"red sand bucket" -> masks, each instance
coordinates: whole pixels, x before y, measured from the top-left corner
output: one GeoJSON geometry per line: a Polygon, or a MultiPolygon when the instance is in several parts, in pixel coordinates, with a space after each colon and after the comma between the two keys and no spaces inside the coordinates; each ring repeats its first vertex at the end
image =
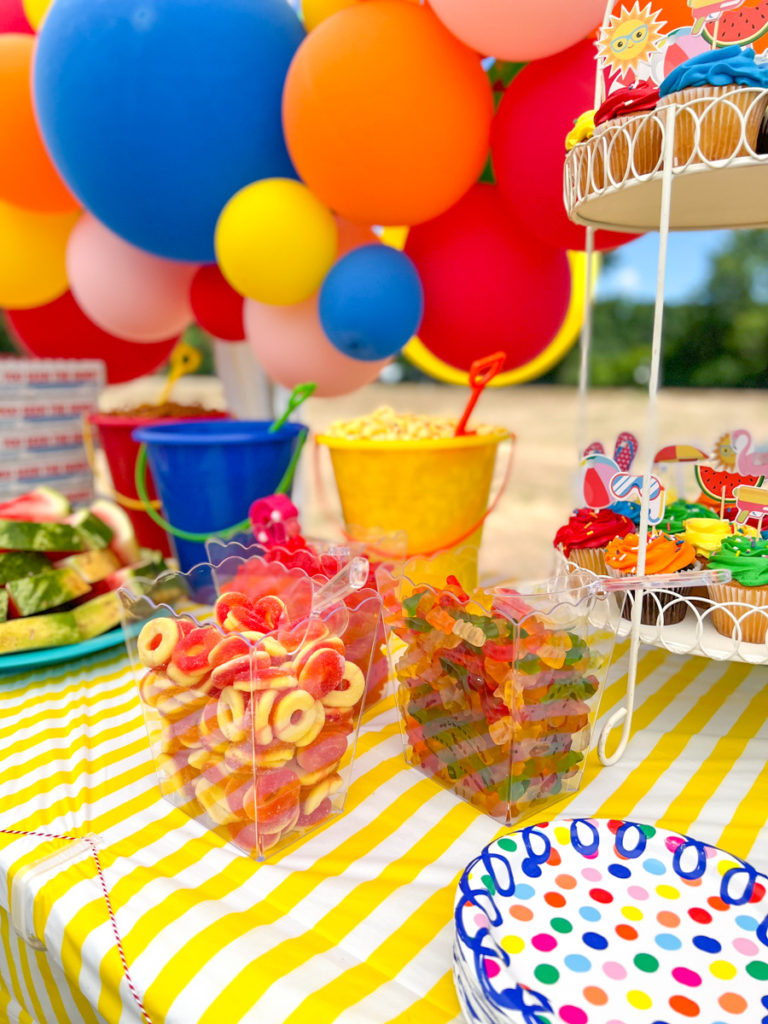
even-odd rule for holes
{"type": "MultiPolygon", "coordinates": [[[[154,418],[126,415],[92,414],[87,421],[98,428],[99,439],[109,466],[114,493],[112,498],[123,506],[133,525],[140,546],[159,550],[168,557],[172,554],[168,536],[164,530],[152,520],[143,508],[136,490],[134,477],[139,448],[139,444],[131,438],[132,431],[139,427],[162,425],[180,422],[180,419],[154,418]]],[[[220,411],[211,411],[195,419],[229,419],[228,414],[220,411]]],[[[154,484],[148,472],[148,494],[153,501],[158,499],[154,484]]]]}

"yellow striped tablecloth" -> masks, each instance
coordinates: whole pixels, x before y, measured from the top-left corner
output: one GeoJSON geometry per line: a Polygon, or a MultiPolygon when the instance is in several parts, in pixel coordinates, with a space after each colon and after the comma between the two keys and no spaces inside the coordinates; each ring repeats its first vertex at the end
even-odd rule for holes
{"type": "MultiPolygon", "coordinates": [[[[19,677],[0,677],[0,829],[94,836],[129,968],[152,1024],[323,1024],[446,1023],[461,1019],[451,977],[452,907],[456,880],[468,861],[499,832],[494,823],[405,765],[392,698],[366,714],[359,742],[354,780],[345,813],[283,855],[257,866],[159,797],[132,675],[122,651],[19,677]]],[[[768,669],[679,657],[648,647],[642,653],[633,737],[620,764],[603,769],[592,752],[581,792],[556,806],[558,816],[628,817],[685,832],[746,858],[768,871],[768,669]]],[[[143,1019],[126,983],[93,856],[79,845],[0,833],[0,1021],[27,1024],[125,1024],[143,1019]],[[41,858],[58,851],[74,860],[48,868],[41,858]],[[14,929],[28,907],[25,939],[14,929]]],[[[624,695],[627,645],[623,644],[602,701],[601,714],[614,710],[624,695]]]]}

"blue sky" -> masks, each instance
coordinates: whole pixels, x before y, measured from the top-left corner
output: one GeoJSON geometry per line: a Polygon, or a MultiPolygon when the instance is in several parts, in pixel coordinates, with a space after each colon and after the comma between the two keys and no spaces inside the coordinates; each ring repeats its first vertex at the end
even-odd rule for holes
{"type": "MultiPolygon", "coordinates": [[[[669,238],[666,289],[666,303],[678,303],[686,301],[707,281],[711,256],[728,242],[729,231],[701,231],[697,232],[671,232],[669,238]]],[[[601,272],[597,287],[597,299],[621,298],[637,301],[654,300],[656,289],[658,233],[642,236],[617,250],[615,266],[601,272]]]]}

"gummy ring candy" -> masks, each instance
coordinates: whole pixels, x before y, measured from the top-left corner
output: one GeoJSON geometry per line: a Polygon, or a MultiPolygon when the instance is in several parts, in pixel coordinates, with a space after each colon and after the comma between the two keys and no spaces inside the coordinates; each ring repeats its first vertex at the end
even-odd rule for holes
{"type": "Polygon", "coordinates": [[[332,803],[329,797],[325,797],[318,805],[310,815],[302,811],[296,824],[296,828],[300,831],[304,831],[314,826],[329,817],[333,809],[332,803]]]}
{"type": "Polygon", "coordinates": [[[164,665],[169,661],[179,639],[179,630],[175,621],[169,618],[156,618],[145,623],[141,630],[138,640],[138,655],[141,662],[144,666],[152,668],[164,665]]]}
{"type": "Polygon", "coordinates": [[[220,636],[216,630],[209,627],[197,627],[178,640],[171,659],[171,665],[177,669],[180,676],[193,679],[207,675],[210,669],[208,659],[210,653],[219,641],[220,636]]]}
{"type": "MultiPolygon", "coordinates": [[[[254,675],[252,686],[255,691],[274,690],[285,690],[297,688],[297,680],[291,670],[289,664],[281,667],[274,666],[260,671],[254,675]]],[[[239,689],[241,684],[236,684],[239,689]]]]}
{"type": "Polygon", "coordinates": [[[274,740],[271,744],[261,747],[254,747],[254,763],[258,768],[269,769],[275,769],[284,767],[288,762],[292,760],[295,747],[291,744],[287,744],[283,743],[279,740],[274,740]]]}
{"type": "Polygon", "coordinates": [[[339,761],[332,763],[326,767],[313,772],[299,772],[298,774],[301,786],[304,788],[309,788],[336,771],[339,765],[339,761]]]}
{"type": "Polygon", "coordinates": [[[326,724],[334,726],[338,729],[348,734],[354,730],[354,712],[352,708],[335,708],[329,707],[323,704],[326,724]]]}
{"type": "Polygon", "coordinates": [[[311,653],[299,670],[297,666],[299,685],[316,699],[322,699],[341,684],[344,678],[345,660],[343,655],[328,647],[323,647],[311,653]]]}
{"type": "Polygon", "coordinates": [[[267,653],[273,661],[283,661],[287,656],[287,649],[275,637],[265,636],[259,643],[259,650],[267,653]]]}
{"type": "Polygon", "coordinates": [[[186,752],[178,752],[174,754],[159,754],[156,761],[157,772],[162,785],[166,791],[174,792],[182,789],[189,783],[194,781],[197,773],[188,764],[186,752]]]}
{"type": "Polygon", "coordinates": [[[365,688],[365,678],[360,668],[352,662],[347,661],[344,668],[342,680],[339,687],[322,697],[322,702],[326,707],[341,708],[350,708],[357,704],[364,694],[365,688]]]}
{"type": "Polygon", "coordinates": [[[309,658],[317,651],[323,649],[329,649],[343,656],[345,653],[345,646],[343,641],[337,636],[330,636],[326,634],[325,636],[303,643],[295,657],[294,662],[297,673],[300,673],[309,658]]]}
{"type": "Polygon", "coordinates": [[[300,767],[306,772],[315,772],[339,761],[347,750],[347,737],[342,731],[328,730],[319,735],[314,743],[297,751],[296,759],[300,767]]]}
{"type": "Polygon", "coordinates": [[[249,651],[249,645],[243,638],[237,635],[228,635],[220,639],[210,651],[208,655],[208,662],[211,670],[227,662],[244,655],[247,655],[249,651]]]}
{"type": "Polygon", "coordinates": [[[198,747],[191,750],[188,756],[188,764],[199,772],[203,772],[207,769],[215,767],[221,763],[223,759],[221,754],[214,752],[203,747],[198,747]]]}
{"type": "Polygon", "coordinates": [[[224,754],[224,762],[228,770],[236,774],[252,770],[253,762],[253,748],[249,738],[238,744],[232,744],[228,746],[224,754]]]}
{"type": "Polygon", "coordinates": [[[159,698],[163,696],[174,692],[175,688],[165,672],[150,669],[141,680],[139,684],[139,692],[141,700],[150,707],[155,707],[159,698]]]}
{"type": "Polygon", "coordinates": [[[303,796],[301,806],[303,814],[307,815],[311,815],[325,798],[333,794],[341,787],[343,780],[338,774],[325,778],[306,792],[303,796]]]}
{"type": "Polygon", "coordinates": [[[184,719],[173,721],[163,720],[159,731],[158,748],[163,753],[173,753],[183,749],[192,749],[198,746],[198,740],[199,718],[197,714],[190,714],[184,719]]]}
{"type": "Polygon", "coordinates": [[[220,729],[218,717],[218,701],[214,699],[209,701],[203,709],[199,724],[199,732],[200,742],[207,750],[223,754],[229,742],[220,729]]]}
{"type": "Polygon", "coordinates": [[[255,602],[254,609],[256,615],[260,620],[262,624],[258,627],[264,632],[271,632],[276,629],[280,621],[286,615],[286,605],[281,599],[273,595],[264,595],[255,602]]]}
{"type": "Polygon", "coordinates": [[[274,704],[279,692],[271,689],[254,694],[252,704],[252,713],[254,733],[254,740],[257,745],[264,746],[269,745],[274,740],[273,731],[269,721],[274,704]]]}
{"type": "Polygon", "coordinates": [[[287,767],[272,771],[266,771],[259,774],[244,804],[251,817],[255,819],[260,831],[264,828],[270,832],[282,831],[293,818],[299,804],[300,790],[299,780],[293,771],[287,767]],[[255,813],[250,814],[251,807],[255,813]]]}
{"type": "Polygon", "coordinates": [[[246,595],[236,591],[232,591],[221,595],[217,600],[213,610],[217,622],[226,632],[245,630],[253,630],[265,632],[261,627],[261,618],[256,615],[253,603],[246,595]]]}
{"type": "Polygon", "coordinates": [[[219,728],[228,741],[235,744],[243,741],[250,732],[250,714],[246,709],[245,701],[241,692],[232,687],[226,687],[219,696],[217,715],[219,728]]]}
{"type": "Polygon", "coordinates": [[[223,784],[210,781],[206,776],[200,775],[195,783],[195,797],[209,817],[217,824],[225,824],[238,820],[238,816],[232,811],[226,799],[227,795],[223,784]]]}
{"type": "Polygon", "coordinates": [[[281,695],[276,702],[271,714],[271,724],[275,737],[286,743],[294,743],[306,735],[315,723],[315,699],[304,690],[296,689],[281,695]]]}
{"type": "Polygon", "coordinates": [[[326,710],[320,701],[315,701],[315,721],[309,730],[300,740],[296,741],[297,748],[302,748],[307,746],[315,740],[322,730],[326,720],[326,710]]]}

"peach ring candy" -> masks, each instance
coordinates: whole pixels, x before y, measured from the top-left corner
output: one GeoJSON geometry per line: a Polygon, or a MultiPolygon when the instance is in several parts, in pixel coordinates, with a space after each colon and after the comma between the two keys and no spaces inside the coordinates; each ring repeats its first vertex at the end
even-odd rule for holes
{"type": "Polygon", "coordinates": [[[296,828],[303,831],[312,827],[328,818],[333,810],[333,806],[329,797],[325,797],[312,812],[308,814],[302,811],[296,824],[296,828]]]}
{"type": "Polygon", "coordinates": [[[259,653],[263,652],[270,656],[270,659],[281,663],[287,656],[287,649],[275,637],[265,636],[259,642],[259,653]]]}
{"type": "Polygon", "coordinates": [[[325,714],[325,723],[347,734],[349,734],[354,731],[354,712],[352,708],[334,708],[323,705],[325,714]]]}
{"type": "Polygon", "coordinates": [[[139,682],[139,692],[141,700],[150,707],[155,707],[158,699],[176,692],[176,687],[165,672],[150,669],[139,682]]]}
{"type": "Polygon", "coordinates": [[[199,724],[199,743],[210,751],[221,753],[225,751],[228,741],[219,727],[218,710],[218,700],[214,699],[209,701],[203,709],[199,724]]]}
{"type": "Polygon", "coordinates": [[[325,768],[341,759],[347,749],[347,736],[341,731],[329,730],[321,733],[313,744],[297,751],[296,758],[299,765],[304,771],[312,773],[325,768]]]}
{"type": "MultiPolygon", "coordinates": [[[[274,771],[266,771],[259,773],[250,795],[251,807],[255,798],[254,818],[261,829],[264,825],[271,832],[278,831],[285,827],[292,819],[299,802],[300,786],[298,778],[290,768],[281,768],[274,771]]],[[[244,803],[246,810],[250,812],[248,797],[244,803]]]]}
{"type": "Polygon", "coordinates": [[[314,785],[334,772],[338,769],[339,762],[334,762],[326,767],[313,772],[304,772],[296,768],[302,788],[308,788],[314,785]]]}
{"type": "Polygon", "coordinates": [[[240,688],[250,692],[253,673],[261,664],[264,670],[268,669],[271,663],[269,657],[262,652],[251,651],[233,658],[218,665],[213,669],[212,676],[214,688],[221,689],[228,685],[243,684],[240,688]]]}
{"type": "Polygon", "coordinates": [[[160,730],[158,745],[161,752],[170,754],[185,749],[193,749],[199,745],[199,728],[200,720],[198,714],[190,714],[184,719],[173,721],[163,719],[160,730]]]}
{"type": "Polygon", "coordinates": [[[249,645],[243,638],[237,635],[226,635],[210,650],[208,657],[209,666],[213,669],[227,662],[244,655],[247,655],[249,651],[249,645]]]}
{"type": "Polygon", "coordinates": [[[217,714],[219,727],[226,739],[232,743],[240,743],[251,733],[251,720],[250,711],[246,709],[245,701],[242,693],[233,687],[226,687],[219,697],[217,714]]]}
{"type": "Polygon", "coordinates": [[[326,718],[326,711],[321,702],[315,701],[315,721],[309,730],[296,744],[297,748],[301,748],[309,745],[315,740],[322,730],[325,724],[326,718]]]}
{"type": "Polygon", "coordinates": [[[138,640],[138,656],[143,665],[150,668],[165,665],[169,661],[179,639],[179,631],[175,620],[168,618],[156,618],[145,623],[141,630],[138,640]]]}
{"type": "Polygon", "coordinates": [[[254,612],[261,621],[261,625],[257,627],[266,633],[274,631],[278,626],[281,620],[286,615],[286,605],[281,599],[273,595],[266,595],[259,598],[254,605],[254,612]]]}
{"type": "Polygon", "coordinates": [[[303,815],[311,815],[325,798],[330,796],[337,791],[342,785],[343,780],[338,774],[327,777],[302,794],[301,806],[303,815]]]}
{"type": "Polygon", "coordinates": [[[254,742],[260,746],[270,745],[274,738],[273,732],[270,722],[272,709],[278,694],[278,690],[267,690],[254,693],[251,706],[254,734],[254,742]]]}
{"type": "Polygon", "coordinates": [[[238,820],[238,815],[230,808],[224,784],[211,782],[204,776],[199,776],[195,783],[195,797],[208,815],[216,824],[225,824],[238,820]]]}
{"type": "Polygon", "coordinates": [[[327,649],[337,652],[343,656],[345,653],[345,646],[343,641],[339,637],[327,635],[310,641],[305,641],[301,646],[294,660],[294,667],[299,674],[309,658],[320,649],[327,649]]]}
{"type": "Polygon", "coordinates": [[[328,648],[320,648],[312,653],[298,672],[299,685],[317,699],[322,699],[341,684],[344,677],[345,665],[344,655],[328,648]]]}
{"type": "Polygon", "coordinates": [[[326,707],[339,708],[350,708],[356,705],[363,697],[365,690],[365,678],[362,671],[352,661],[346,661],[341,682],[338,688],[325,695],[321,700],[326,707]]]}
{"type": "Polygon", "coordinates": [[[275,769],[284,767],[292,760],[295,748],[292,744],[282,743],[278,740],[274,740],[270,745],[254,747],[253,756],[254,764],[257,768],[266,769],[275,769]]]}
{"type": "Polygon", "coordinates": [[[186,753],[178,752],[172,755],[166,754],[160,754],[157,758],[157,772],[164,787],[171,791],[177,791],[196,778],[197,772],[188,764],[186,753]]]}
{"type": "Polygon", "coordinates": [[[193,629],[185,636],[179,639],[177,643],[171,659],[171,664],[176,667],[183,676],[192,678],[207,675],[210,670],[208,659],[210,653],[219,642],[220,634],[212,627],[199,627],[193,629]]]}
{"type": "Polygon", "coordinates": [[[282,694],[276,702],[271,715],[271,724],[275,737],[285,743],[295,743],[308,733],[315,723],[315,700],[312,695],[301,689],[297,689],[282,694]]]}
{"type": "Polygon", "coordinates": [[[255,611],[253,603],[245,594],[233,591],[223,594],[217,599],[214,609],[214,613],[216,620],[223,629],[228,632],[246,630],[266,632],[261,625],[262,621],[255,611]]]}

